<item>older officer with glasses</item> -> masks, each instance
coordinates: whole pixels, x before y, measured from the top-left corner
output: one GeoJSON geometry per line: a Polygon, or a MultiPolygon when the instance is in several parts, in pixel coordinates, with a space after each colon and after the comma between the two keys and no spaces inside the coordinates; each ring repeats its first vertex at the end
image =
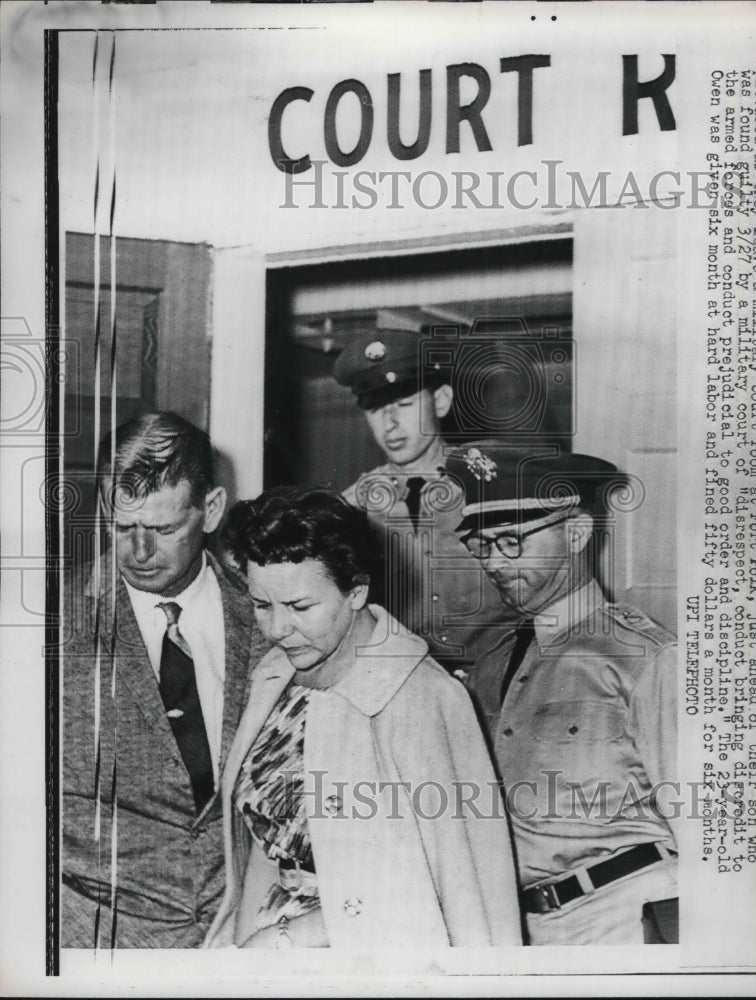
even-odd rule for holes
{"type": "Polygon", "coordinates": [[[664,783],[676,778],[676,647],[674,638],[635,607],[608,603],[597,581],[595,565],[608,520],[608,501],[613,487],[628,483],[612,464],[587,456],[530,457],[480,442],[450,460],[448,468],[464,485],[466,501],[458,533],[472,555],[479,561],[505,603],[521,616],[518,628],[478,661],[467,682],[483,714],[506,792],[521,883],[521,900],[531,944],[641,943],[674,940],[676,932],[676,840],[668,819],[672,803],[662,806],[664,783]]]}

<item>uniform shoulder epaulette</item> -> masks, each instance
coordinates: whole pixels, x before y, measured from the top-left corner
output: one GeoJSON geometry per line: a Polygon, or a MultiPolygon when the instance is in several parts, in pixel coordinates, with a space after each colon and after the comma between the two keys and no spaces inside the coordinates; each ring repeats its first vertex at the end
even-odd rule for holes
{"type": "Polygon", "coordinates": [[[675,636],[637,607],[624,603],[608,603],[602,606],[603,613],[622,626],[630,630],[650,639],[660,646],[670,645],[676,642],[675,636]]]}
{"type": "Polygon", "coordinates": [[[379,504],[383,493],[387,490],[398,495],[399,480],[397,476],[391,472],[389,466],[384,465],[362,473],[354,483],[343,492],[350,502],[362,507],[366,506],[371,495],[377,491],[376,498],[379,504]]]}

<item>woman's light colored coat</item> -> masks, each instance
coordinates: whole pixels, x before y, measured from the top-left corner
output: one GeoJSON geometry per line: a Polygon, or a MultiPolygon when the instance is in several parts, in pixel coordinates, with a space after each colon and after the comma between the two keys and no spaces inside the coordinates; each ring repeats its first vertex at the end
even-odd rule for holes
{"type": "MultiPolygon", "coordinates": [[[[370,606],[377,623],[369,646],[360,648],[354,669],[331,689],[313,691],[308,707],[305,735],[305,793],[309,806],[309,827],[325,926],[330,945],[364,951],[389,947],[485,946],[521,943],[515,878],[507,823],[494,774],[467,691],[428,657],[426,642],[409,633],[380,607],[370,606]]],[[[274,648],[263,658],[254,674],[248,702],[228,758],[222,782],[227,889],[204,946],[208,948],[244,942],[252,931],[255,915],[271,879],[271,864],[252,842],[231,798],[238,772],[259,731],[294,672],[284,653],[274,648]]]]}

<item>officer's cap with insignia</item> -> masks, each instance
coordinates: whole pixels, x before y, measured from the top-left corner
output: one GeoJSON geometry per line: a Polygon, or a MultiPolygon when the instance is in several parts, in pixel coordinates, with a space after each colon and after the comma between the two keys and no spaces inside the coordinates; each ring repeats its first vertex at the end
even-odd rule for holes
{"type": "Polygon", "coordinates": [[[524,451],[514,451],[499,442],[479,441],[457,448],[447,459],[446,470],[459,480],[465,492],[465,504],[462,511],[462,520],[455,530],[464,536],[486,528],[518,525],[560,511],[584,510],[592,514],[599,514],[604,508],[610,491],[627,485],[627,477],[611,463],[595,457],[581,454],[562,453],[549,456],[534,456],[524,451]]]}
{"type": "Polygon", "coordinates": [[[423,334],[413,331],[394,329],[378,329],[374,327],[356,333],[336,360],[333,374],[338,383],[351,389],[360,407],[369,410],[376,409],[394,400],[413,394],[423,388],[435,389],[449,380],[440,376],[439,369],[423,365],[423,334]]]}

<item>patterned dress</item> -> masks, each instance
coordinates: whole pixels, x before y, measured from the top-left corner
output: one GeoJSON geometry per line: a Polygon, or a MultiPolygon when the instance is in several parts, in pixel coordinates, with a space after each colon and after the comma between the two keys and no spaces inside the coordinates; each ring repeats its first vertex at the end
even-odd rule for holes
{"type": "Polygon", "coordinates": [[[303,795],[304,739],[307,704],[314,691],[291,682],[282,694],[247,755],[239,773],[234,792],[234,804],[240,811],[253,838],[269,859],[279,863],[279,879],[272,884],[257,916],[255,931],[273,925],[283,916],[292,919],[319,908],[320,904],[303,795]]]}

